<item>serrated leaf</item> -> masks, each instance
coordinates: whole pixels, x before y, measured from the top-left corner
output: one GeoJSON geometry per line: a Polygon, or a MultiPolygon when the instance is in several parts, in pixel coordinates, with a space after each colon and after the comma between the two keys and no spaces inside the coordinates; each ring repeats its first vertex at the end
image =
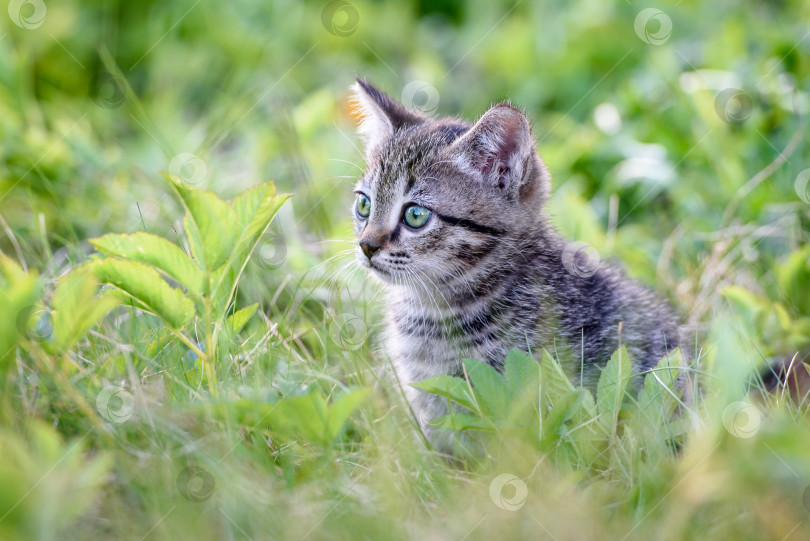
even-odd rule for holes
{"type": "Polygon", "coordinates": [[[203,288],[203,275],[199,267],[178,246],[159,236],[143,232],[131,234],[108,234],[89,241],[98,250],[106,254],[126,258],[150,265],[174,279],[196,295],[201,295],[203,288]]]}
{"type": "Polygon", "coordinates": [[[169,326],[175,329],[180,329],[194,317],[194,304],[181,290],[173,288],[166,282],[154,268],[142,263],[129,260],[107,258],[95,261],[92,265],[92,270],[101,281],[112,284],[130,296],[138,302],[141,308],[158,316],[169,326]]]}
{"type": "Polygon", "coordinates": [[[229,256],[228,265],[211,278],[211,288],[214,293],[215,301],[215,314],[222,314],[221,310],[227,309],[230,302],[234,282],[238,279],[249,258],[259,241],[262,235],[267,229],[280,208],[291,195],[286,194],[276,195],[274,182],[266,182],[244,192],[234,199],[230,206],[238,227],[238,233],[235,237],[233,245],[229,256]]]}
{"type": "Polygon", "coordinates": [[[543,350],[540,366],[542,389],[542,399],[544,408],[548,408],[562,397],[576,390],[565,373],[562,367],[547,350],[543,350]]]}
{"type": "MultiPolygon", "coordinates": [[[[274,182],[266,182],[244,192],[234,199],[231,205],[234,217],[238,225],[238,233],[235,238],[229,260],[229,267],[237,275],[246,264],[262,235],[267,229],[282,205],[292,195],[286,194],[276,195],[274,182]]],[[[218,281],[214,285],[218,290],[221,286],[227,293],[231,289],[218,281]]]]}
{"type": "Polygon", "coordinates": [[[187,212],[183,221],[192,254],[197,260],[201,267],[208,271],[214,271],[225,263],[232,252],[238,232],[237,227],[237,219],[231,206],[213,192],[199,189],[190,189],[185,186],[182,181],[173,175],[165,174],[172,184],[180,198],[187,212]]]}
{"type": "Polygon", "coordinates": [[[620,409],[625,396],[625,390],[632,373],[632,365],[626,347],[622,347],[614,353],[603,370],[597,385],[597,409],[600,415],[599,422],[608,433],[615,433],[620,409]]]}
{"type": "Polygon", "coordinates": [[[51,313],[53,325],[53,335],[50,341],[44,343],[44,347],[51,353],[57,353],[67,351],[95,324],[121,301],[115,296],[108,293],[97,294],[99,287],[98,279],[87,266],[79,266],[61,278],[54,292],[51,303],[53,309],[51,313]]]}
{"type": "Polygon", "coordinates": [[[529,392],[536,394],[540,383],[540,365],[526,353],[516,349],[512,349],[507,354],[504,361],[504,376],[508,390],[514,396],[529,392]]]}
{"type": "Polygon", "coordinates": [[[465,380],[447,375],[441,375],[409,384],[413,387],[429,393],[445,397],[473,411],[477,410],[474,400],[470,395],[468,386],[465,380]]]}
{"type": "Polygon", "coordinates": [[[476,397],[476,401],[481,408],[484,415],[498,419],[505,418],[506,410],[509,399],[505,382],[502,376],[489,364],[475,360],[463,359],[463,363],[473,388],[476,397]]]}

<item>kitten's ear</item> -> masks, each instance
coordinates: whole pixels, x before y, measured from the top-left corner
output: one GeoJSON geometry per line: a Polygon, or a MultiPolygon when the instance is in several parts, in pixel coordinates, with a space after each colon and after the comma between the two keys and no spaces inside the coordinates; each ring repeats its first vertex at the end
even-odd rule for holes
{"type": "Polygon", "coordinates": [[[371,84],[359,78],[353,86],[355,102],[359,111],[360,121],[358,131],[365,141],[366,158],[369,162],[380,143],[400,128],[425,121],[424,117],[407,109],[371,84]]]}
{"type": "MultiPolygon", "coordinates": [[[[511,196],[521,199],[548,191],[548,173],[537,155],[529,121],[520,110],[508,104],[503,103],[492,106],[469,130],[453,143],[451,150],[458,165],[471,174],[490,186],[511,196]]],[[[541,194],[541,202],[546,198],[541,194]]]]}

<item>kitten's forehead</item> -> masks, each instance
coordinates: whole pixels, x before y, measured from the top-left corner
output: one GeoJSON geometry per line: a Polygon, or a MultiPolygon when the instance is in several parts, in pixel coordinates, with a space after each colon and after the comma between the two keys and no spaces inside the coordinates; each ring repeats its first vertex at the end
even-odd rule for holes
{"type": "Polygon", "coordinates": [[[468,125],[453,120],[420,125],[396,132],[381,147],[361,184],[366,184],[372,189],[377,204],[385,204],[415,189],[424,188],[424,182],[439,181],[441,165],[446,165],[446,158],[443,152],[452,142],[469,129],[468,125]]]}

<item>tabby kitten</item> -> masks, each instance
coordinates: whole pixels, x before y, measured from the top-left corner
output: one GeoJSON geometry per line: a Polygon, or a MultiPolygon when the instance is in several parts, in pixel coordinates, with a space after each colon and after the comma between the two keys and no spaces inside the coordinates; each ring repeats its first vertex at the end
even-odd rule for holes
{"type": "Polygon", "coordinates": [[[678,323],[670,308],[647,289],[625,277],[621,271],[604,263],[579,273],[566,242],[556,234],[543,207],[550,193],[550,175],[536,151],[529,122],[521,111],[505,102],[492,106],[473,126],[457,119],[432,119],[407,109],[365,81],[358,79],[355,97],[363,120],[358,130],[365,139],[367,170],[356,185],[356,202],[353,210],[359,263],[385,284],[387,299],[385,344],[413,409],[432,443],[446,449],[449,443],[428,422],[448,412],[445,400],[419,391],[407,384],[442,374],[463,377],[461,358],[477,359],[501,370],[505,354],[512,348],[537,351],[544,347],[558,355],[587,384],[594,384],[604,364],[621,343],[627,347],[637,372],[651,367],[679,342],[678,323]]]}

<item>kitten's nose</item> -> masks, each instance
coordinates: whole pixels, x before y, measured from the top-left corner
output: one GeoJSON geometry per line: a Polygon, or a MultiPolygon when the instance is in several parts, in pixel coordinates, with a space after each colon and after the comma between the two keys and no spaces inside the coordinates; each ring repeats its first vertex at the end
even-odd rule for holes
{"type": "Polygon", "coordinates": [[[370,261],[372,257],[381,247],[381,243],[370,240],[362,240],[360,243],[360,248],[370,261]]]}

